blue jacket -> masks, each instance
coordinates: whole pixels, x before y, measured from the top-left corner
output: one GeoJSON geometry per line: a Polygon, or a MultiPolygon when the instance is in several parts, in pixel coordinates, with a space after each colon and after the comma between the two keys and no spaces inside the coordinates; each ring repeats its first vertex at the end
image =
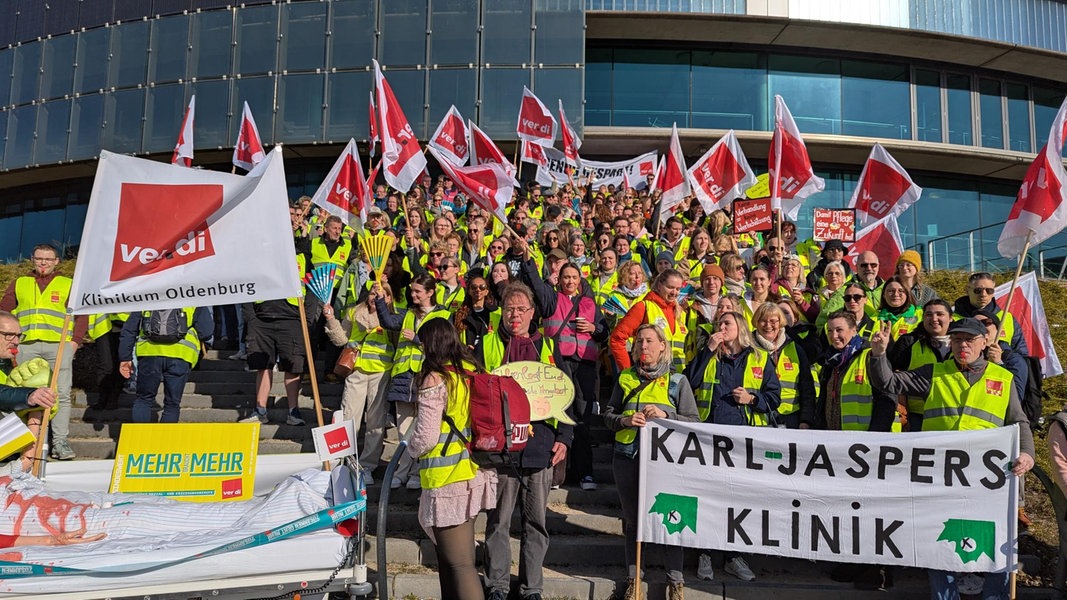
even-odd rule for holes
{"type": "MultiPolygon", "coordinates": [[[[756,401],[750,405],[741,405],[735,402],[731,392],[736,388],[743,386],[744,370],[748,355],[754,350],[745,347],[737,356],[720,356],[716,375],[717,381],[714,385],[711,412],[706,422],[727,425],[750,425],[748,411],[753,410],[764,414],[777,409],[780,402],[780,382],[772,362],[764,369],[761,390],[747,390],[756,396],[756,401]]],[[[685,374],[694,390],[699,390],[704,380],[705,371],[710,361],[714,359],[714,353],[704,347],[687,367],[685,374]]]]}

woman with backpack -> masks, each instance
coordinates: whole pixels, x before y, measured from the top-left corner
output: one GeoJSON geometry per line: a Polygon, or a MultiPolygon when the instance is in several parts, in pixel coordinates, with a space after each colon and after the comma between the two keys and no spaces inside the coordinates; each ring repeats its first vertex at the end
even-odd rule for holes
{"type": "MultiPolygon", "coordinates": [[[[397,314],[391,311],[385,300],[385,295],[379,284],[374,285],[375,305],[380,325],[387,330],[400,332],[390,374],[391,380],[386,399],[395,403],[398,431],[403,435],[410,429],[415,417],[415,395],[414,378],[421,370],[423,359],[422,341],[419,335],[421,328],[431,320],[440,319],[449,320],[450,313],[434,303],[437,281],[432,275],[421,273],[413,278],[409,287],[409,308],[397,314]]],[[[399,462],[390,486],[394,490],[405,484],[408,489],[418,490],[420,486],[417,465],[412,473],[413,461],[404,456],[399,462]]]]}
{"type": "Polygon", "coordinates": [[[442,598],[484,599],[484,591],[475,566],[475,535],[474,520],[478,513],[496,507],[497,472],[492,469],[479,469],[463,440],[454,434],[453,427],[469,431],[471,427],[470,386],[466,371],[481,371],[471,353],[460,341],[454,326],[446,319],[433,318],[425,322],[418,333],[422,348],[422,368],[415,377],[418,407],[414,428],[407,450],[408,457],[419,461],[421,488],[418,516],[420,524],[435,544],[442,598]]]}
{"type": "MultiPolygon", "coordinates": [[[[657,325],[649,323],[637,328],[631,353],[632,366],[621,373],[603,416],[605,425],[616,434],[612,467],[622,509],[628,578],[624,600],[635,600],[638,596],[636,581],[636,548],[639,463],[636,459],[639,433],[650,419],[669,419],[690,422],[699,421],[695,399],[688,381],[681,374],[673,374],[673,361],[665,331],[657,325]]],[[[675,546],[663,546],[659,552],[667,568],[668,600],[680,600],[684,599],[683,548],[675,546]]]]}

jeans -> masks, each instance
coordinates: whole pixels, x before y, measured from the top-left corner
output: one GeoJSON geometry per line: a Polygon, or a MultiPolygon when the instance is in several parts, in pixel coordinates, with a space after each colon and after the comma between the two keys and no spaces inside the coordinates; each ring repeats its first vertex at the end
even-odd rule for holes
{"type": "MultiPolygon", "coordinates": [[[[963,575],[946,571],[928,570],[931,592],[931,600],[959,600],[960,596],[957,586],[957,580],[963,575]]],[[[1007,600],[1009,596],[1009,587],[1010,573],[984,573],[985,580],[980,599],[985,600],[1007,600]]]]}
{"type": "MultiPolygon", "coordinates": [[[[59,367],[59,374],[57,384],[57,399],[58,409],[55,415],[49,422],[54,442],[66,441],[69,435],[69,426],[71,411],[71,401],[70,394],[72,379],[72,361],[75,350],[69,343],[64,349],[62,363],[59,367]]],[[[18,363],[23,364],[37,357],[44,359],[54,368],[60,343],[36,341],[19,344],[18,363]]]]}
{"type": "Polygon", "coordinates": [[[172,357],[152,356],[141,356],[138,362],[137,385],[137,393],[132,412],[133,423],[152,423],[152,412],[155,406],[155,396],[162,381],[164,390],[164,409],[160,419],[160,423],[175,423],[179,421],[180,406],[185,384],[191,369],[190,364],[184,360],[172,357]]]}
{"type": "Polygon", "coordinates": [[[487,589],[508,592],[510,585],[510,528],[513,511],[518,501],[520,513],[521,539],[519,567],[520,594],[525,597],[531,593],[543,593],[543,563],[549,544],[549,537],[546,525],[546,510],[551,483],[553,468],[535,470],[523,469],[521,481],[509,467],[498,468],[497,507],[488,512],[485,533],[485,577],[487,589]],[[524,482],[528,489],[521,488],[524,482]]]}

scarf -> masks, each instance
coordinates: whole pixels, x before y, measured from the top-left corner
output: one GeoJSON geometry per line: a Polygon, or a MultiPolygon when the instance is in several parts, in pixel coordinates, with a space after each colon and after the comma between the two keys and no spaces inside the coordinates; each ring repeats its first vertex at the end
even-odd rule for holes
{"type": "Polygon", "coordinates": [[[699,291],[691,297],[692,299],[693,305],[700,313],[707,323],[713,322],[717,309],[717,304],[711,303],[713,302],[703,295],[703,291],[699,291]]]}
{"type": "Polygon", "coordinates": [[[895,321],[901,318],[915,318],[918,314],[918,307],[914,305],[903,305],[896,308],[885,308],[880,310],[878,315],[879,321],[895,321]]]}
{"type": "Polygon", "coordinates": [[[625,296],[629,298],[636,298],[648,293],[648,288],[647,283],[642,283],[636,288],[629,288],[621,285],[615,290],[621,292],[625,296]]]}
{"type": "Polygon", "coordinates": [[[740,296],[746,292],[745,282],[742,280],[737,280],[727,277],[724,281],[724,287],[727,289],[728,293],[734,293],[740,296]]]}
{"type": "Polygon", "coordinates": [[[654,380],[666,374],[671,369],[673,361],[672,356],[668,350],[664,355],[659,362],[646,370],[640,363],[635,361],[633,366],[634,370],[641,380],[654,380]]]}
{"type": "Polygon", "coordinates": [[[759,331],[755,332],[755,340],[758,346],[770,353],[776,352],[778,350],[786,343],[787,339],[785,329],[780,329],[777,337],[773,340],[767,340],[759,331]]]}
{"type": "Polygon", "coordinates": [[[835,370],[847,364],[853,355],[860,350],[864,340],[860,335],[855,335],[850,341],[841,351],[831,354],[827,360],[827,366],[835,370]]]}

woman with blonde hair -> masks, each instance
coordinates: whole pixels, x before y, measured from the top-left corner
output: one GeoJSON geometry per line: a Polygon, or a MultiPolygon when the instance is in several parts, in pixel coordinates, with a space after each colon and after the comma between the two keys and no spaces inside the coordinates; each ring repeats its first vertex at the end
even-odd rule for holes
{"type": "Polygon", "coordinates": [[[802,407],[808,411],[815,401],[815,388],[811,365],[806,352],[789,333],[790,318],[779,305],[767,302],[757,307],[753,315],[754,332],[753,337],[756,346],[769,354],[775,365],[780,384],[780,402],[777,409],[778,422],[792,429],[801,428],[800,417],[802,407]]]}

